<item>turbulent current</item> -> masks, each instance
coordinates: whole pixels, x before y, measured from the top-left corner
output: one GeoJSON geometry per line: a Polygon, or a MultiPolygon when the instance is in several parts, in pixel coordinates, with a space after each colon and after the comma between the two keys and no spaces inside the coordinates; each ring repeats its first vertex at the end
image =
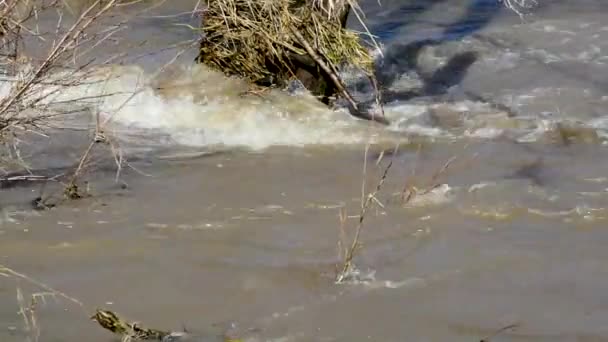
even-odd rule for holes
{"type": "MultiPolygon", "coordinates": [[[[159,329],[211,330],[229,326],[247,341],[479,341],[502,330],[492,341],[608,341],[608,269],[606,265],[608,237],[608,4],[602,0],[541,0],[521,17],[496,0],[368,0],[361,2],[368,28],[382,48],[374,53],[388,127],[356,119],[343,107],[328,108],[298,89],[254,91],[243,81],[195,64],[197,16],[188,13],[198,1],[174,0],[124,11],[118,19],[131,18],[94,52],[95,61],[114,61],[90,69],[74,87],[45,84],[38,89],[49,105],[67,105],[71,114],[53,119],[46,136],[26,133],[0,157],[0,176],[30,177],[40,175],[51,180],[0,182],[0,341],[23,341],[32,331],[17,312],[36,293],[50,291],[2,270],[3,264],[78,299],[82,306],[55,294],[56,301],[38,293],[36,311],[42,341],[112,341],[113,337],[87,319],[94,308],[105,307],[159,329]],[[84,199],[60,202],[67,177],[79,162],[99,122],[112,146],[95,148],[95,158],[85,165],[79,184],[84,199]],[[335,271],[360,222],[361,201],[371,203],[365,213],[352,278],[335,285],[335,271]],[[34,210],[41,197],[53,199],[50,210],[34,210]],[[29,171],[15,173],[25,163],[29,171]]],[[[374,100],[371,84],[357,73],[346,69],[341,72],[356,100],[369,103],[374,100]]],[[[0,95],[5,96],[16,83],[7,81],[0,85],[0,95]]],[[[348,27],[365,31],[353,16],[348,27]]],[[[55,25],[53,13],[40,24],[55,25]]]]}

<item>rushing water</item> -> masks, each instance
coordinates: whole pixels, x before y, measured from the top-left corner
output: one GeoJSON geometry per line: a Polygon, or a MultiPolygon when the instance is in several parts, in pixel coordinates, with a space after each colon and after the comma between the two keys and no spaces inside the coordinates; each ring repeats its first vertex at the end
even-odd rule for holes
{"type": "MultiPolygon", "coordinates": [[[[85,310],[60,298],[38,304],[36,315],[42,331],[40,341],[112,341],[112,337],[87,319],[94,307],[107,307],[146,325],[167,329],[214,330],[234,321],[236,332],[249,341],[478,341],[505,326],[519,324],[491,341],[608,341],[607,253],[608,171],[608,5],[603,0],[568,1],[544,0],[523,20],[494,0],[363,1],[369,27],[383,45],[377,73],[385,91],[385,111],[392,124],[386,128],[353,119],[344,110],[329,110],[306,96],[273,91],[261,96],[242,96],[248,85],[193,64],[194,49],[187,50],[171,67],[161,69],[178,50],[163,48],[197,36],[181,22],[196,25],[197,18],[183,13],[194,7],[196,1],[172,1],[148,11],[132,11],[138,14],[120,34],[121,41],[98,50],[99,60],[126,49],[125,63],[106,67],[98,73],[109,80],[101,85],[80,86],[61,92],[59,100],[109,93],[90,106],[104,118],[112,117],[110,132],[129,160],[115,182],[116,167],[106,151],[100,151],[99,162],[86,177],[92,196],[45,211],[32,211],[30,202],[41,193],[48,195],[61,188],[56,184],[0,188],[0,262],[83,301],[85,310]],[[355,260],[361,280],[338,285],[333,282],[340,228],[339,209],[346,208],[345,232],[352,237],[360,208],[362,180],[372,192],[390,160],[393,164],[372,208],[367,212],[362,237],[363,247],[355,260]],[[421,189],[407,204],[402,197],[405,186],[421,189]]],[[[35,172],[53,174],[76,162],[89,141],[81,129],[91,126],[89,116],[65,120],[54,138],[34,137],[22,147],[35,172]]],[[[16,287],[26,294],[45,290],[0,275],[0,341],[24,341],[23,320],[17,313],[16,287]]],[[[359,100],[371,99],[370,86],[348,72],[349,85],[359,100]]],[[[354,18],[350,26],[362,31],[354,18]]]]}

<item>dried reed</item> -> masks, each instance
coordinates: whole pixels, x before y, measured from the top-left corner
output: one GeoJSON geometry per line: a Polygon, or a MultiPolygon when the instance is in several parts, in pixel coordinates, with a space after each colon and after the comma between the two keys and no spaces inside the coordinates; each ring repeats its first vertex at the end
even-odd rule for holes
{"type": "MultiPolygon", "coordinates": [[[[369,144],[365,150],[361,199],[361,206],[354,235],[350,242],[347,241],[346,226],[347,213],[343,210],[340,211],[340,238],[338,242],[338,250],[340,263],[336,268],[336,278],[335,282],[339,284],[351,279],[356,270],[354,263],[354,259],[361,246],[360,238],[364,225],[364,221],[369,210],[374,202],[382,207],[382,203],[378,200],[377,196],[385,182],[389,172],[393,164],[392,158],[383,171],[381,176],[372,192],[366,193],[365,186],[367,170],[367,157],[369,149],[369,144]]],[[[378,165],[382,159],[382,155],[377,162],[378,165]]]]}

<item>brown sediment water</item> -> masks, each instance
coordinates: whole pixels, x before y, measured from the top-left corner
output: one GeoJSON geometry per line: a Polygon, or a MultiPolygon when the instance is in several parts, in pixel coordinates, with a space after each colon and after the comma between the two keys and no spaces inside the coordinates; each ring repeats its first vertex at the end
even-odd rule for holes
{"type": "MultiPolygon", "coordinates": [[[[608,11],[602,2],[586,1],[574,10],[559,2],[548,2],[531,22],[523,23],[509,12],[501,12],[471,35],[423,49],[420,68],[435,68],[462,50],[472,49],[483,53],[449,95],[408,98],[406,88],[415,84],[402,69],[399,80],[384,80],[404,98],[386,105],[387,114],[394,123],[387,129],[351,119],[345,112],[330,111],[305,98],[273,92],[262,97],[240,97],[244,85],[202,68],[176,69],[173,76],[153,76],[144,62],[123,68],[112,89],[131,89],[139,76],[154,84],[179,85],[163,92],[148,87],[117,114],[113,128],[132,164],[124,168],[117,184],[112,160],[106,157],[86,176],[91,196],[44,211],[33,210],[29,202],[41,193],[40,184],[0,188],[0,263],[81,300],[84,308],[59,298],[37,304],[36,313],[42,341],[111,341],[115,338],[88,319],[94,309],[102,306],[155,329],[209,331],[234,323],[234,330],[247,341],[478,341],[507,325],[518,324],[492,339],[498,341],[599,341],[607,339],[608,305],[604,293],[608,283],[606,223],[608,219],[608,152],[605,145],[606,98],[600,75],[606,75],[607,24],[601,20],[608,11]],[[362,182],[372,192],[389,161],[393,164],[374,204],[367,213],[361,237],[362,247],[354,260],[362,278],[356,282],[334,284],[341,209],[346,210],[346,233],[352,236],[359,218],[362,182]],[[511,105],[516,116],[465,94],[480,94],[491,101],[511,105]],[[408,203],[401,202],[404,187],[419,189],[408,203]],[[508,44],[508,49],[487,43],[493,39],[508,44]]],[[[437,2],[427,9],[388,1],[384,10],[364,1],[373,29],[385,33],[386,52],[385,71],[400,70],[398,47],[415,33],[435,35],[447,25],[426,20],[429,16],[448,23],[458,18],[469,2],[437,2]],[[397,12],[413,20],[394,28],[397,12]]],[[[0,274],[0,341],[24,341],[23,320],[18,314],[17,287],[26,295],[45,290],[0,274]]],[[[47,147],[33,149],[31,156],[38,170],[70,166],[88,142],[79,131],[68,131],[47,147]]],[[[460,27],[468,27],[491,15],[484,6],[460,27]]],[[[162,15],[191,6],[186,1],[158,9],[162,15]]],[[[176,29],[159,38],[161,45],[186,33],[176,29]]],[[[152,33],[159,18],[135,22],[152,33]]],[[[100,105],[109,112],[125,99],[109,99],[100,105]]],[[[51,182],[41,191],[47,195],[61,187],[51,182]]]]}

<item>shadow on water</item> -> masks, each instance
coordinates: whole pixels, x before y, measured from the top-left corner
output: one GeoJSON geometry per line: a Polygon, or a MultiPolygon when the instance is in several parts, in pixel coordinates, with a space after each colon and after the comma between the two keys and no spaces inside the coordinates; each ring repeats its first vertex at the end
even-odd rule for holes
{"type": "Polygon", "coordinates": [[[441,41],[458,40],[466,37],[480,30],[489,24],[504,8],[501,2],[494,0],[473,0],[468,4],[466,12],[460,20],[447,26],[438,40],[441,41]]]}
{"type": "Polygon", "coordinates": [[[379,24],[371,29],[381,41],[387,41],[393,39],[398,30],[416,21],[418,17],[425,13],[433,7],[446,1],[447,0],[413,0],[401,5],[396,9],[391,11],[386,17],[384,17],[380,24],[379,24]]]}
{"type": "Polygon", "coordinates": [[[390,102],[398,100],[408,100],[416,97],[429,96],[437,96],[446,94],[451,87],[460,83],[464,78],[470,66],[474,64],[478,57],[477,53],[472,51],[468,51],[454,56],[444,65],[428,76],[421,72],[420,77],[423,83],[422,87],[418,89],[403,91],[395,91],[385,90],[383,96],[384,102],[390,102]]]}
{"type": "MultiPolygon", "coordinates": [[[[449,59],[444,67],[438,69],[431,75],[423,71],[418,64],[418,60],[424,48],[437,46],[471,37],[493,45],[500,49],[511,49],[509,45],[479,33],[502,13],[506,11],[513,15],[502,3],[496,0],[469,0],[465,5],[464,13],[455,20],[445,24],[431,24],[440,31],[431,38],[415,33],[418,18],[426,13],[433,14],[434,6],[442,4],[444,1],[411,1],[390,12],[388,23],[371,28],[374,32],[387,46],[382,62],[377,65],[376,74],[383,92],[383,102],[404,101],[427,96],[436,96],[445,95],[450,87],[460,84],[467,74],[468,70],[476,61],[475,52],[467,52],[456,54],[449,59]],[[410,90],[392,90],[393,86],[403,75],[408,73],[416,75],[422,84],[421,88],[410,90]],[[414,40],[400,41],[397,34],[410,31],[409,35],[414,40]]],[[[531,61],[553,73],[558,74],[590,84],[597,90],[605,92],[608,88],[608,83],[589,71],[586,67],[573,67],[572,63],[546,63],[541,57],[525,56],[531,61]]],[[[493,106],[506,112],[511,116],[518,116],[515,110],[499,103],[489,103],[493,106]]],[[[475,101],[492,102],[478,94],[464,92],[464,96],[475,101]]],[[[589,7],[602,12],[603,3],[598,2],[589,7]]],[[[543,2],[534,7],[539,10],[549,6],[549,2],[543,2]]],[[[551,4],[556,5],[557,1],[552,1],[551,4]]],[[[581,4],[579,10],[586,5],[581,4]]]]}
{"type": "MultiPolygon", "coordinates": [[[[504,6],[497,0],[471,0],[468,4],[465,13],[457,21],[447,24],[441,34],[434,40],[439,41],[454,40],[461,39],[483,28],[498,14],[503,10],[504,6]]],[[[399,7],[391,10],[389,14],[377,25],[371,28],[374,34],[378,37],[380,41],[385,42],[392,40],[401,32],[419,21],[422,16],[433,9],[433,8],[446,2],[446,0],[413,0],[399,5],[399,7]]]]}
{"type": "MultiPolygon", "coordinates": [[[[468,70],[477,60],[477,54],[472,51],[457,54],[449,59],[446,65],[429,74],[424,73],[418,66],[418,58],[422,50],[427,47],[440,45],[446,42],[460,40],[477,32],[489,24],[503,9],[502,4],[495,0],[472,0],[468,5],[463,15],[456,21],[446,25],[437,38],[416,40],[406,44],[394,44],[385,51],[383,61],[378,66],[376,72],[381,87],[385,89],[390,88],[403,73],[414,72],[420,77],[423,85],[418,89],[398,92],[385,90],[384,102],[390,102],[396,100],[408,100],[416,97],[429,96],[436,96],[445,94],[449,88],[458,84],[464,79],[468,70]]],[[[390,20],[375,28],[375,34],[385,41],[392,38],[396,30],[406,28],[419,16],[432,9],[432,7],[444,1],[414,1],[400,7],[394,11],[392,17],[399,17],[400,21],[390,20]]]]}

